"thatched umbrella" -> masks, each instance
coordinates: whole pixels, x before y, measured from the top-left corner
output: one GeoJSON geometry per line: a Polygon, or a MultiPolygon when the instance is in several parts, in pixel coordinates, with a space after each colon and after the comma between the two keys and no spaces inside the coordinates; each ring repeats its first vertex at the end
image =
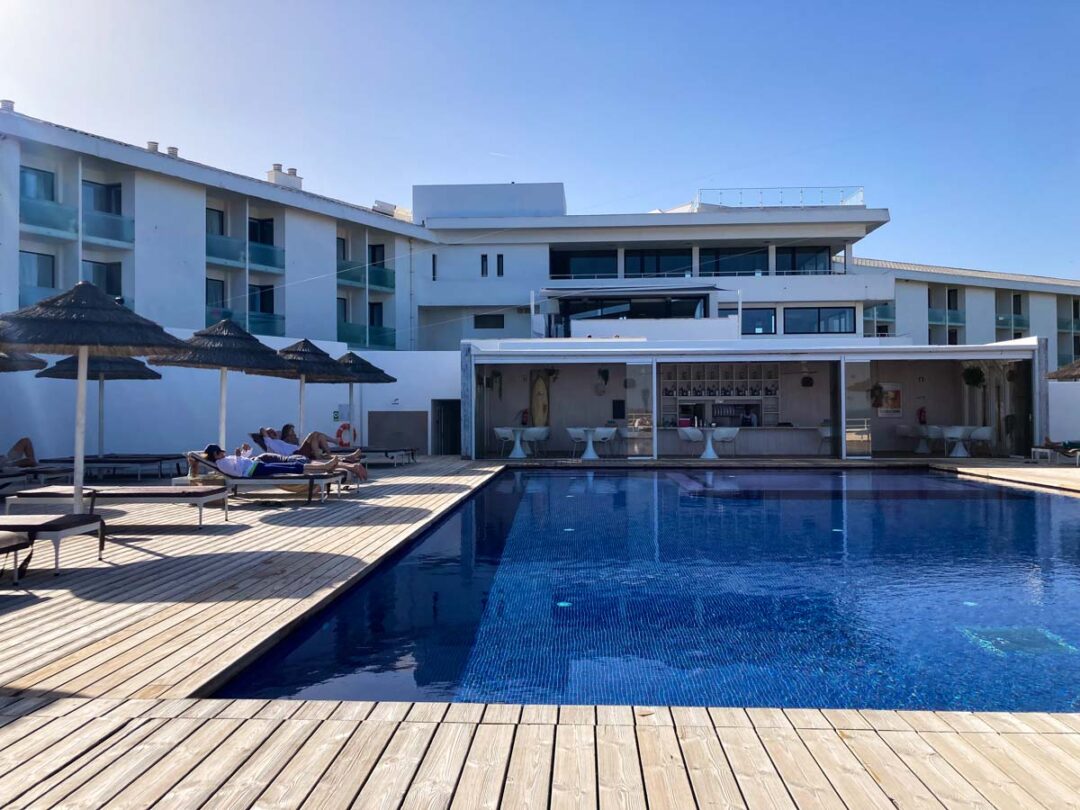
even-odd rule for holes
{"type": "Polygon", "coordinates": [[[0,352],[0,373],[26,371],[34,371],[42,369],[48,365],[46,361],[31,354],[23,352],[0,352]]]}
{"type": "Polygon", "coordinates": [[[1060,368],[1046,375],[1048,379],[1058,381],[1080,381],[1080,359],[1060,368]]]}
{"type": "Polygon", "coordinates": [[[305,408],[305,384],[310,383],[345,383],[356,382],[357,378],[354,372],[336,361],[329,355],[310,341],[305,339],[278,351],[278,355],[289,363],[293,370],[289,376],[300,380],[299,399],[298,432],[302,438],[304,432],[305,408]]]}
{"type": "MultiPolygon", "coordinates": [[[[352,370],[356,376],[355,383],[360,384],[383,384],[397,382],[397,379],[352,352],[349,352],[337,359],[338,363],[352,370]]],[[[349,419],[350,425],[354,431],[357,424],[356,415],[354,411],[354,382],[349,382],[349,419]]],[[[363,447],[363,433],[361,428],[358,445],[363,447]]],[[[361,406],[362,404],[362,388],[361,390],[361,406]]]]}
{"type": "Polygon", "coordinates": [[[152,354],[168,354],[184,348],[184,344],[155,323],[128,310],[89,282],[80,282],[70,290],[14,312],[0,315],[0,351],[35,351],[50,354],[77,354],[77,386],[74,449],[74,511],[81,514],[83,505],[82,491],[85,469],[85,416],[87,369],[90,354],[110,356],[140,356],[152,354]]]}
{"type": "Polygon", "coordinates": [[[149,357],[151,364],[198,368],[217,369],[220,373],[219,394],[218,445],[226,448],[226,432],[227,374],[229,370],[240,371],[250,374],[272,376],[291,376],[293,368],[274,351],[230,319],[225,319],[213,325],[197,332],[184,343],[185,350],[166,357],[149,357]]]}
{"type": "MultiPolygon", "coordinates": [[[[88,379],[98,379],[98,454],[100,458],[105,455],[104,446],[105,421],[104,416],[105,380],[157,380],[162,378],[159,373],[147,367],[145,363],[130,357],[107,357],[93,356],[88,359],[87,370],[88,379]]],[[[75,380],[78,375],[78,356],[72,356],[57,362],[54,366],[38,373],[35,377],[44,378],[75,380]]]]}

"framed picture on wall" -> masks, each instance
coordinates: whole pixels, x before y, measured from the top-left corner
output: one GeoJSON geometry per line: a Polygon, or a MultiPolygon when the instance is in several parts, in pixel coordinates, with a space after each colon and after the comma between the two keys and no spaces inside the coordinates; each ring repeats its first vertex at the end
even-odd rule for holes
{"type": "Polygon", "coordinates": [[[902,386],[897,383],[889,383],[880,383],[881,389],[881,402],[877,409],[877,415],[880,417],[887,417],[898,418],[902,416],[902,386]]]}

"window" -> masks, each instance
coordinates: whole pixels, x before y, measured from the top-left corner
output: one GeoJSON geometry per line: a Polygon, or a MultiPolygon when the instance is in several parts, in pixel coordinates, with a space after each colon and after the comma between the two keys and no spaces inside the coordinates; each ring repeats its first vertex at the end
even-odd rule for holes
{"type": "Polygon", "coordinates": [[[831,250],[827,247],[810,247],[776,248],[776,273],[781,274],[825,274],[831,271],[831,250]]]}
{"type": "Polygon", "coordinates": [[[617,278],[617,250],[587,250],[550,252],[549,273],[551,278],[617,278]]]}
{"type": "Polygon", "coordinates": [[[48,171],[20,166],[20,196],[24,198],[51,201],[55,201],[55,175],[48,171]]]}
{"type": "Polygon", "coordinates": [[[1012,296],[1012,315],[1023,315],[1023,299],[1022,294],[1014,293],[1012,296]]]}
{"type": "Polygon", "coordinates": [[[122,283],[122,270],[121,263],[117,262],[107,263],[83,260],[84,276],[108,295],[118,297],[123,296],[122,283]]]}
{"type": "Polygon", "coordinates": [[[883,323],[876,323],[875,328],[876,332],[876,336],[881,337],[885,337],[890,335],[890,328],[889,324],[883,323]]]}
{"type": "Polygon", "coordinates": [[[253,218],[249,218],[248,229],[248,238],[250,242],[273,246],[274,244],[274,222],[273,218],[253,218]]]}
{"type": "Polygon", "coordinates": [[[368,324],[373,327],[382,327],[384,324],[384,307],[383,302],[369,302],[368,307],[368,324]]]}
{"type": "Polygon", "coordinates": [[[481,254],[480,259],[480,274],[482,278],[488,277],[488,258],[487,254],[481,254]]]}
{"type": "Polygon", "coordinates": [[[1022,339],[1024,336],[1022,331],[1014,331],[1012,337],[1012,339],[1017,340],[1022,339]]]}
{"type": "Polygon", "coordinates": [[[692,266],[691,251],[687,249],[658,249],[654,250],[625,250],[624,277],[683,277],[692,275],[692,266]]]}
{"type": "Polygon", "coordinates": [[[959,290],[955,288],[949,288],[946,293],[946,306],[948,310],[952,310],[954,311],[959,309],[959,290]]]}
{"type": "Polygon", "coordinates": [[[474,321],[474,329],[504,329],[504,314],[475,314],[473,319],[474,321]]]}
{"type": "Polygon", "coordinates": [[[384,268],[386,256],[385,251],[385,245],[382,244],[368,245],[368,262],[371,267],[380,268],[384,268]]]}
{"type": "Polygon", "coordinates": [[[225,212],[222,210],[206,207],[206,233],[212,235],[223,236],[225,233],[225,212]]]}
{"type": "Polygon", "coordinates": [[[855,307],[786,307],[784,311],[784,333],[789,334],[850,334],[855,332],[855,307]]]}
{"type": "Polygon", "coordinates": [[[344,237],[336,237],[336,257],[338,262],[344,262],[348,260],[348,240],[344,237]]]}
{"type": "Polygon", "coordinates": [[[1075,320],[1080,320],[1080,299],[1073,298],[1072,303],[1072,318],[1075,320]]]}
{"type": "Polygon", "coordinates": [[[206,307],[220,309],[225,307],[225,284],[224,280],[211,278],[205,278],[205,285],[206,307]]]}
{"type": "Polygon", "coordinates": [[[699,252],[699,275],[704,276],[721,276],[766,275],[768,271],[768,249],[756,248],[701,248],[699,252]]]}
{"type": "Polygon", "coordinates": [[[337,309],[337,321],[340,323],[348,322],[348,300],[344,297],[337,297],[336,301],[337,309]]]}
{"type": "MultiPolygon", "coordinates": [[[[776,333],[776,308],[751,308],[743,307],[742,314],[741,335],[767,334],[771,335],[776,333]]],[[[718,317],[732,317],[737,316],[738,308],[723,307],[718,309],[718,317]]]]}
{"type": "Polygon", "coordinates": [[[87,210],[120,215],[122,211],[121,200],[121,184],[102,184],[84,180],[82,186],[83,207],[87,210]]]}
{"type": "Polygon", "coordinates": [[[48,254],[44,254],[25,251],[20,251],[19,257],[20,277],[20,285],[27,287],[56,288],[55,256],[48,254]]]}
{"type": "Polygon", "coordinates": [[[497,254],[496,259],[496,273],[497,277],[504,277],[504,254],[497,254]]]}
{"type": "Polygon", "coordinates": [[[248,299],[249,311],[253,313],[257,313],[274,314],[274,285],[264,285],[248,284],[248,299]]]}
{"type": "Polygon", "coordinates": [[[437,255],[432,253],[431,260],[431,277],[432,281],[437,281],[437,255]]]}
{"type": "Polygon", "coordinates": [[[949,328],[947,331],[947,345],[958,345],[959,343],[958,329],[954,328],[949,328]]]}

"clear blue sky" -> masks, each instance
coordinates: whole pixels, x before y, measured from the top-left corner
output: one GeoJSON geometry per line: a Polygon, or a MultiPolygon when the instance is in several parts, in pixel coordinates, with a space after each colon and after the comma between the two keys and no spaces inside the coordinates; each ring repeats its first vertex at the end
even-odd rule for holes
{"type": "Polygon", "coordinates": [[[136,143],[152,139],[180,147],[183,156],[260,177],[273,161],[298,166],[309,190],[369,204],[376,198],[409,205],[412,183],[530,181],[565,181],[571,213],[638,211],[687,201],[699,186],[865,185],[868,204],[889,207],[893,222],[863,242],[862,255],[994,269],[1080,277],[1080,2],[949,2],[623,3],[308,2],[0,0],[0,97],[13,98],[25,113],[136,143]]]}

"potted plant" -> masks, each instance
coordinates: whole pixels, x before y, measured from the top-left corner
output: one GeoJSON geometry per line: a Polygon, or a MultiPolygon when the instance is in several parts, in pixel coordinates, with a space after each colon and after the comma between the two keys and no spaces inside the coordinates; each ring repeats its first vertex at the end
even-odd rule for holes
{"type": "Polygon", "coordinates": [[[962,379],[967,386],[974,388],[980,388],[984,386],[986,381],[985,374],[982,368],[978,366],[966,366],[962,372],[962,379]]]}

